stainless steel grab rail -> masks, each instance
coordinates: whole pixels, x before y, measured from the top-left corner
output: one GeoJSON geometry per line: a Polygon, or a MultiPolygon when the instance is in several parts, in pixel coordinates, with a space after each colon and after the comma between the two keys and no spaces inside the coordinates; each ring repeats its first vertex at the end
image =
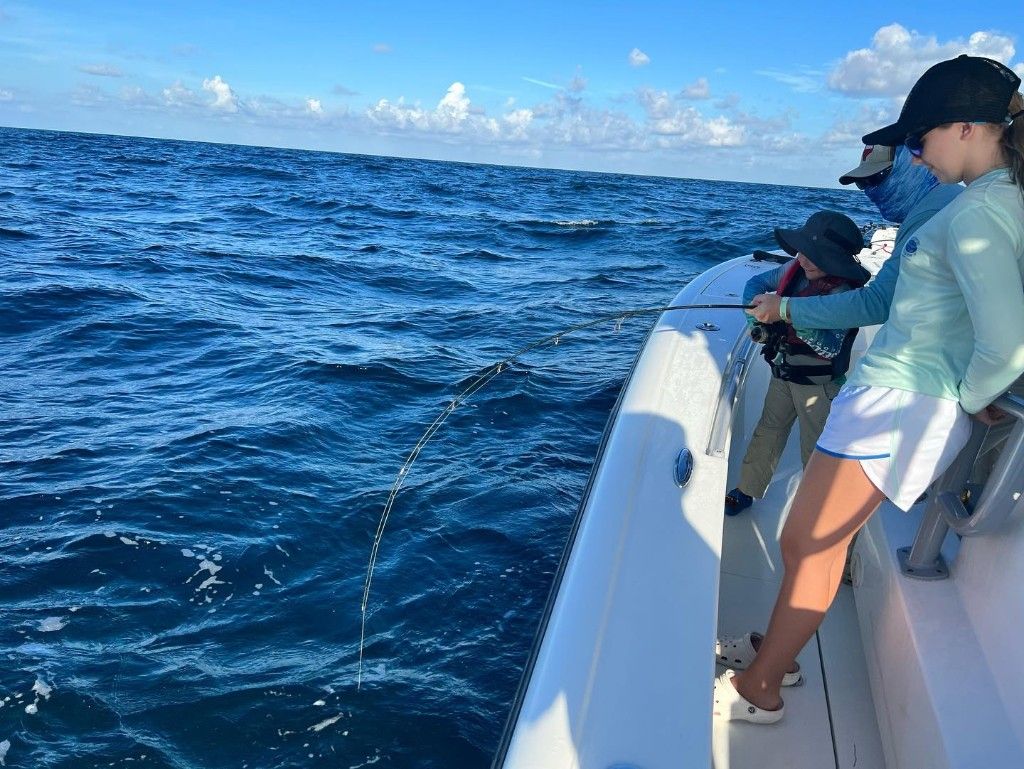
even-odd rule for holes
{"type": "Polygon", "coordinates": [[[971,438],[950,467],[934,484],[931,497],[913,544],[897,551],[904,576],[918,579],[943,579],[948,577],[949,569],[940,552],[942,544],[950,530],[963,537],[990,533],[999,529],[1014,512],[1024,507],[1024,400],[1006,393],[993,403],[1010,414],[1016,422],[1008,438],[973,510],[969,512],[961,496],[988,431],[985,425],[975,421],[971,438]]]}
{"type": "Polygon", "coordinates": [[[706,455],[720,458],[725,456],[725,449],[731,430],[734,407],[749,368],[749,362],[755,345],[745,324],[730,353],[729,359],[722,377],[722,383],[706,449],[706,455]]]}

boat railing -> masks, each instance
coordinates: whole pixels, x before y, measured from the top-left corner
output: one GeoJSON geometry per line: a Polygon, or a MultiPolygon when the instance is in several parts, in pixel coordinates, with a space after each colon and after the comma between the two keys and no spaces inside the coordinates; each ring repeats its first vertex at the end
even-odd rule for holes
{"type": "Polygon", "coordinates": [[[965,491],[974,466],[989,430],[985,424],[974,420],[970,439],[952,464],[932,487],[924,515],[913,544],[897,551],[903,574],[909,578],[932,580],[949,577],[949,568],[941,553],[941,547],[950,529],[962,537],[991,533],[999,529],[1015,511],[1024,506],[1024,399],[1006,393],[993,403],[1009,414],[1015,421],[997,460],[974,505],[965,500],[965,491]]]}
{"type": "Polygon", "coordinates": [[[733,347],[723,374],[721,387],[710,431],[706,452],[708,456],[722,458],[726,456],[726,447],[731,433],[733,418],[733,411],[747,374],[755,345],[745,325],[733,347]]]}

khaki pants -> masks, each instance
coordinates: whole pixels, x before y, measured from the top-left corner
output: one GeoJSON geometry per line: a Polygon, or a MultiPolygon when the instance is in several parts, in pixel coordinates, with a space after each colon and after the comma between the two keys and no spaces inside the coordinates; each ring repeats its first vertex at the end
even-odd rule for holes
{"type": "Polygon", "coordinates": [[[755,429],[742,464],[739,486],[740,490],[753,497],[762,497],[773,475],[785,446],[794,421],[799,420],[802,462],[806,465],[825,424],[833,400],[841,386],[833,382],[822,385],[801,385],[771,377],[761,417],[755,429]]]}

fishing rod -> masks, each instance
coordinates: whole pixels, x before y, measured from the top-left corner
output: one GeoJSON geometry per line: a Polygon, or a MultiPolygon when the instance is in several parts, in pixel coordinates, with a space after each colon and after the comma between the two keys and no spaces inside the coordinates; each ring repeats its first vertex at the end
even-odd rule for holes
{"type": "Polygon", "coordinates": [[[357,690],[361,689],[361,677],[365,635],[366,612],[371,584],[382,537],[395,500],[412,466],[425,446],[432,438],[455,409],[523,355],[547,344],[557,345],[563,336],[614,320],[618,329],[623,321],[630,318],[679,310],[708,309],[752,309],[755,305],[731,304],[690,304],[631,309],[607,315],[569,327],[526,346],[504,359],[487,367],[450,401],[427,428],[413,448],[398,473],[381,515],[371,550],[361,604],[361,626],[357,681],[357,690]]]}

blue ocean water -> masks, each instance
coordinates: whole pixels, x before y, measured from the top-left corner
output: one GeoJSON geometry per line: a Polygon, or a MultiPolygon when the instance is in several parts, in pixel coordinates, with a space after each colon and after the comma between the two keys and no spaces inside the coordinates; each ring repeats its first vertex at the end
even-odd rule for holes
{"type": "Polygon", "coordinates": [[[879,217],[857,192],[488,166],[0,128],[0,604],[0,764],[15,767],[487,767],[498,741],[610,408],[653,317],[596,328],[530,354],[457,410],[421,455],[405,483],[385,531],[369,602],[362,688],[356,691],[361,596],[373,534],[396,473],[427,425],[485,367],[537,339],[602,314],[669,302],[684,283],[716,262],[773,245],[771,227],[798,224],[817,208],[838,208],[862,223],[879,217]]]}

